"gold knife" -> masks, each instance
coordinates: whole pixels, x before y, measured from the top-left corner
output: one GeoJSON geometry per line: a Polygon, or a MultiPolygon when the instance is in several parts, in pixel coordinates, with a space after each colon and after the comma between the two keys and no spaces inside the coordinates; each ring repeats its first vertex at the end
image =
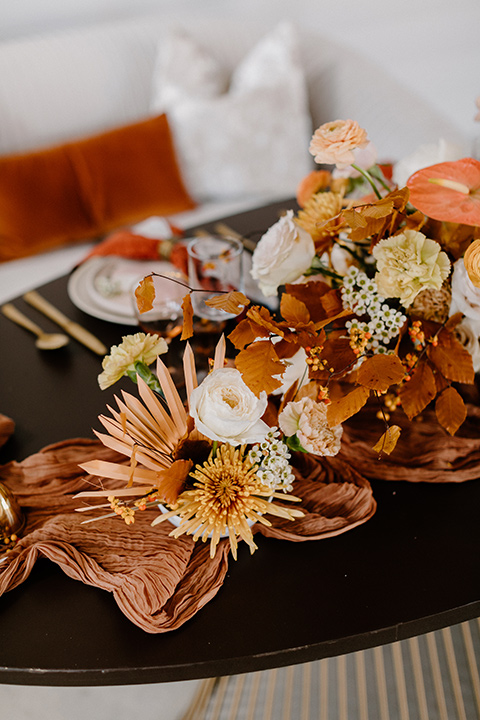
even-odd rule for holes
{"type": "Polygon", "coordinates": [[[99,355],[106,355],[108,351],[104,344],[88,331],[80,325],[67,317],[44,298],[37,291],[31,291],[23,295],[23,299],[28,303],[61,327],[75,339],[99,355]]]}

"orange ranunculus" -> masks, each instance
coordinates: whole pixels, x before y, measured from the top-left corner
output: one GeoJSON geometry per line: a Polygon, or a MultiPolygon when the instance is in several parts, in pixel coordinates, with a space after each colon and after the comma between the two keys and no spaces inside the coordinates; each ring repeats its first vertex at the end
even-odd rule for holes
{"type": "Polygon", "coordinates": [[[313,195],[322,190],[326,189],[329,185],[331,178],[331,172],[324,170],[314,170],[304,177],[300,182],[297,188],[297,201],[299,206],[303,208],[313,195]]]}
{"type": "Polygon", "coordinates": [[[440,163],[422,169],[413,174],[406,183],[410,193],[410,202],[419,210],[429,217],[441,221],[458,223],[475,226],[480,224],[480,162],[471,158],[464,158],[456,161],[440,163]]]}
{"type": "Polygon", "coordinates": [[[468,275],[473,285],[480,288],[480,239],[477,239],[470,244],[464,255],[464,265],[468,275]]]}
{"type": "Polygon", "coordinates": [[[347,166],[355,162],[354,149],[364,147],[368,143],[367,132],[359,126],[357,122],[352,120],[337,120],[322,125],[316,130],[311,140],[309,151],[314,157],[317,163],[335,164],[340,167],[347,166]]]}

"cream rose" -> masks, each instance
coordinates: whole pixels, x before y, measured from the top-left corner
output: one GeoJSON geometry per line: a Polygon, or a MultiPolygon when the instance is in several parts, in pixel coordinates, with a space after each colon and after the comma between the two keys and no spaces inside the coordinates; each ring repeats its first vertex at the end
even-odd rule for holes
{"type": "Polygon", "coordinates": [[[455,331],[457,338],[471,355],[474,372],[477,373],[480,371],[480,345],[478,333],[468,318],[464,318],[461,323],[456,326],[455,331]]]}
{"type": "Polygon", "coordinates": [[[375,278],[379,293],[386,298],[398,297],[403,307],[409,307],[419,292],[428,288],[439,289],[450,272],[450,262],[446,253],[441,251],[441,247],[436,241],[429,239],[422,233],[412,230],[405,230],[404,232],[382,240],[374,246],[372,253],[377,262],[377,272],[375,278]]]}
{"type": "Polygon", "coordinates": [[[364,147],[368,144],[367,132],[359,126],[357,122],[352,120],[338,120],[321,125],[316,131],[311,140],[309,150],[317,163],[336,164],[340,169],[355,162],[355,157],[353,150],[364,147]]]}
{"type": "Polygon", "coordinates": [[[334,456],[339,452],[343,430],[341,425],[330,427],[327,421],[327,412],[325,403],[317,403],[307,396],[298,401],[289,402],[281,412],[278,419],[279,425],[283,433],[288,437],[296,435],[303,449],[310,453],[321,456],[334,456]]]}
{"type": "Polygon", "coordinates": [[[465,156],[465,154],[461,147],[440,139],[438,143],[426,144],[421,145],[411,154],[396,163],[393,168],[393,181],[400,187],[404,187],[410,177],[417,171],[435,164],[448,161],[455,161],[465,156]]]}
{"type": "Polygon", "coordinates": [[[220,368],[210,373],[197,388],[193,390],[190,396],[190,415],[194,419],[196,427],[199,431],[212,440],[224,442],[234,446],[253,443],[262,442],[269,430],[269,426],[261,420],[267,406],[267,395],[263,391],[258,399],[244,382],[239,371],[234,368],[220,368]]]}
{"type": "Polygon", "coordinates": [[[251,275],[257,281],[262,292],[266,297],[276,295],[278,286],[295,281],[310,267],[315,254],[315,247],[311,236],[293,221],[293,211],[290,210],[266,232],[260,240],[253,254],[251,275]]]}
{"type": "Polygon", "coordinates": [[[450,307],[450,316],[460,311],[468,318],[475,334],[480,337],[480,288],[474,286],[469,277],[465,267],[462,257],[454,265],[454,269],[452,277],[452,299],[450,307]]]}

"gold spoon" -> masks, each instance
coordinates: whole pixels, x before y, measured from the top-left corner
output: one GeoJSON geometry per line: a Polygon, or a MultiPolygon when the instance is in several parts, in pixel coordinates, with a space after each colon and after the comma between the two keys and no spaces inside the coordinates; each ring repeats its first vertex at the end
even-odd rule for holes
{"type": "Polygon", "coordinates": [[[37,348],[45,350],[56,349],[64,346],[69,342],[69,338],[65,335],[61,333],[46,333],[37,325],[10,303],[2,305],[1,310],[5,316],[17,324],[38,336],[35,342],[37,348]]]}

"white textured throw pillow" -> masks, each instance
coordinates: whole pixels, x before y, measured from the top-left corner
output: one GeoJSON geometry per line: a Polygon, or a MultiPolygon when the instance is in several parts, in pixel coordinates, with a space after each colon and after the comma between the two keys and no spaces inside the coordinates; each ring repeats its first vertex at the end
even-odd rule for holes
{"type": "Polygon", "coordinates": [[[166,112],[172,129],[183,174],[190,192],[197,200],[222,199],[258,194],[290,196],[294,194],[299,180],[312,169],[308,146],[312,130],[306,85],[297,47],[295,30],[291,24],[284,22],[256,45],[233,72],[229,86],[225,71],[212,55],[189,36],[177,31],[168,37],[160,51],[154,77],[151,112],[166,112]]]}

